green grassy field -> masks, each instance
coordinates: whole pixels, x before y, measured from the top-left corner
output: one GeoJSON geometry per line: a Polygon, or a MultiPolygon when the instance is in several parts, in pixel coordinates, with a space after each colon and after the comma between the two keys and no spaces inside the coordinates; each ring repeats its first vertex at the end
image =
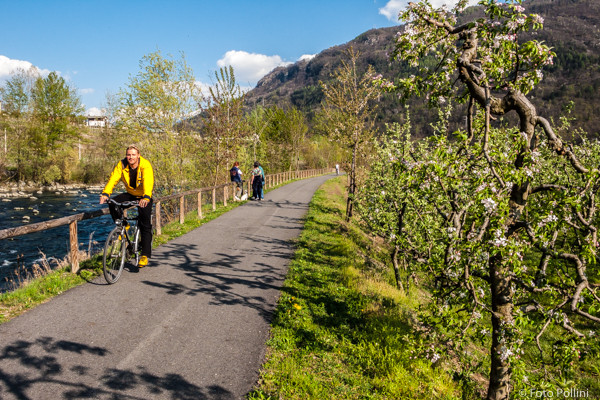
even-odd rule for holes
{"type": "Polygon", "coordinates": [[[415,308],[426,299],[426,293],[414,289],[407,296],[394,287],[392,271],[377,260],[386,257],[378,243],[351,224],[344,224],[345,197],[341,178],[327,182],[315,195],[287,277],[273,322],[271,338],[268,343],[268,356],[261,372],[259,386],[249,395],[249,399],[429,399],[461,399],[459,387],[444,370],[437,368],[428,360],[417,359],[410,344],[416,338],[411,322],[415,308]]]}

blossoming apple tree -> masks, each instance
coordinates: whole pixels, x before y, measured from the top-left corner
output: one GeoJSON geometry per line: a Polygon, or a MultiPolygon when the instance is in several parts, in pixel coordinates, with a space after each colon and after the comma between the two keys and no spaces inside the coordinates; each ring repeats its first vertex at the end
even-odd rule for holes
{"type": "MultiPolygon", "coordinates": [[[[545,43],[521,39],[525,32],[542,28],[543,18],[526,14],[520,0],[481,0],[485,15],[470,22],[457,22],[468,1],[460,0],[453,9],[435,9],[426,1],[411,4],[401,16],[406,28],[398,36],[393,58],[408,63],[414,73],[391,82],[380,80],[381,87],[399,93],[403,99],[426,95],[431,105],[442,107],[442,119],[426,146],[399,140],[386,142],[389,168],[379,169],[364,189],[373,203],[371,223],[381,229],[377,233],[390,239],[412,258],[413,268],[422,268],[432,278],[435,300],[424,326],[430,338],[447,347],[446,355],[462,362],[464,375],[486,364],[488,378],[487,399],[518,398],[520,389],[536,383],[551,384],[542,376],[527,375],[523,354],[539,353],[538,361],[569,366],[578,356],[600,321],[599,275],[596,265],[599,221],[595,197],[599,184],[599,149],[596,143],[567,144],[561,138],[561,130],[571,129],[566,118],[558,127],[540,115],[527,95],[543,77],[542,67],[552,63],[553,53],[545,43]],[[447,120],[453,102],[466,103],[466,127],[449,134],[447,120]],[[475,341],[490,347],[487,360],[479,358],[466,345],[475,341]],[[383,207],[390,192],[401,207],[383,207]],[[516,115],[516,126],[512,126],[502,117],[516,115]],[[543,353],[544,343],[552,346],[552,355],[543,353]],[[388,217],[375,216],[382,209],[388,217]]],[[[439,359],[439,352],[432,351],[432,358],[439,359]]]]}

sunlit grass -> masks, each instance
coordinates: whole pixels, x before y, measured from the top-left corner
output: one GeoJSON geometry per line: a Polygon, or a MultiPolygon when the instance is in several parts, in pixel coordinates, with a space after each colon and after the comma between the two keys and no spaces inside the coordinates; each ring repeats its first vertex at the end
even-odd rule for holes
{"type": "Polygon", "coordinates": [[[82,284],[96,276],[101,272],[101,258],[98,256],[93,256],[87,260],[80,262],[80,274],[74,274],[70,272],[70,266],[64,264],[53,270],[45,259],[42,260],[42,266],[34,266],[33,271],[28,277],[19,281],[19,286],[14,290],[0,294],[0,323],[3,323],[50,299],[51,298],[64,292],[69,289],[82,284]]]}
{"type": "Polygon", "coordinates": [[[344,223],[344,200],[342,179],[336,179],[328,182],[317,192],[311,204],[295,256],[289,267],[289,272],[272,324],[271,338],[268,343],[268,358],[261,372],[259,384],[248,397],[252,399],[304,399],[363,398],[376,399],[405,398],[409,399],[460,398],[458,386],[444,370],[437,367],[427,360],[417,359],[407,338],[415,335],[411,322],[411,315],[423,296],[417,289],[406,294],[392,286],[388,270],[376,271],[369,267],[369,257],[385,258],[388,254],[355,226],[344,223]]]}

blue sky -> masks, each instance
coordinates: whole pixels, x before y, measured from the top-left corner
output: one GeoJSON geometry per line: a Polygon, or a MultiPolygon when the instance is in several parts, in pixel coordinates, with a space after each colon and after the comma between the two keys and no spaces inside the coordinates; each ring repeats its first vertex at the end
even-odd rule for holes
{"type": "Polygon", "coordinates": [[[397,25],[397,12],[407,4],[408,0],[214,0],[207,1],[177,0],[106,0],[102,1],[70,0],[0,0],[0,23],[2,34],[0,41],[0,86],[16,67],[36,66],[42,73],[56,71],[78,90],[86,109],[102,107],[106,102],[106,92],[115,93],[126,86],[130,75],[135,75],[139,70],[139,62],[144,55],[159,50],[166,56],[170,54],[177,58],[183,52],[198,81],[207,84],[219,66],[233,65],[239,85],[252,88],[261,77],[278,65],[296,62],[302,57],[316,54],[330,47],[348,42],[369,29],[397,25]]]}

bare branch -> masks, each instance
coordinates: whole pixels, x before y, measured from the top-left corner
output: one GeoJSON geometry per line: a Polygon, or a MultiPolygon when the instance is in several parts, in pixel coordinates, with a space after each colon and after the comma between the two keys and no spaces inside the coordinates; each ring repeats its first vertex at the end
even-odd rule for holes
{"type": "Polygon", "coordinates": [[[554,132],[549,122],[545,118],[538,116],[536,120],[536,125],[540,126],[545,133],[548,140],[551,145],[553,150],[559,155],[566,155],[574,169],[581,173],[587,173],[590,171],[583,166],[572,151],[564,145],[562,141],[554,132]]]}

